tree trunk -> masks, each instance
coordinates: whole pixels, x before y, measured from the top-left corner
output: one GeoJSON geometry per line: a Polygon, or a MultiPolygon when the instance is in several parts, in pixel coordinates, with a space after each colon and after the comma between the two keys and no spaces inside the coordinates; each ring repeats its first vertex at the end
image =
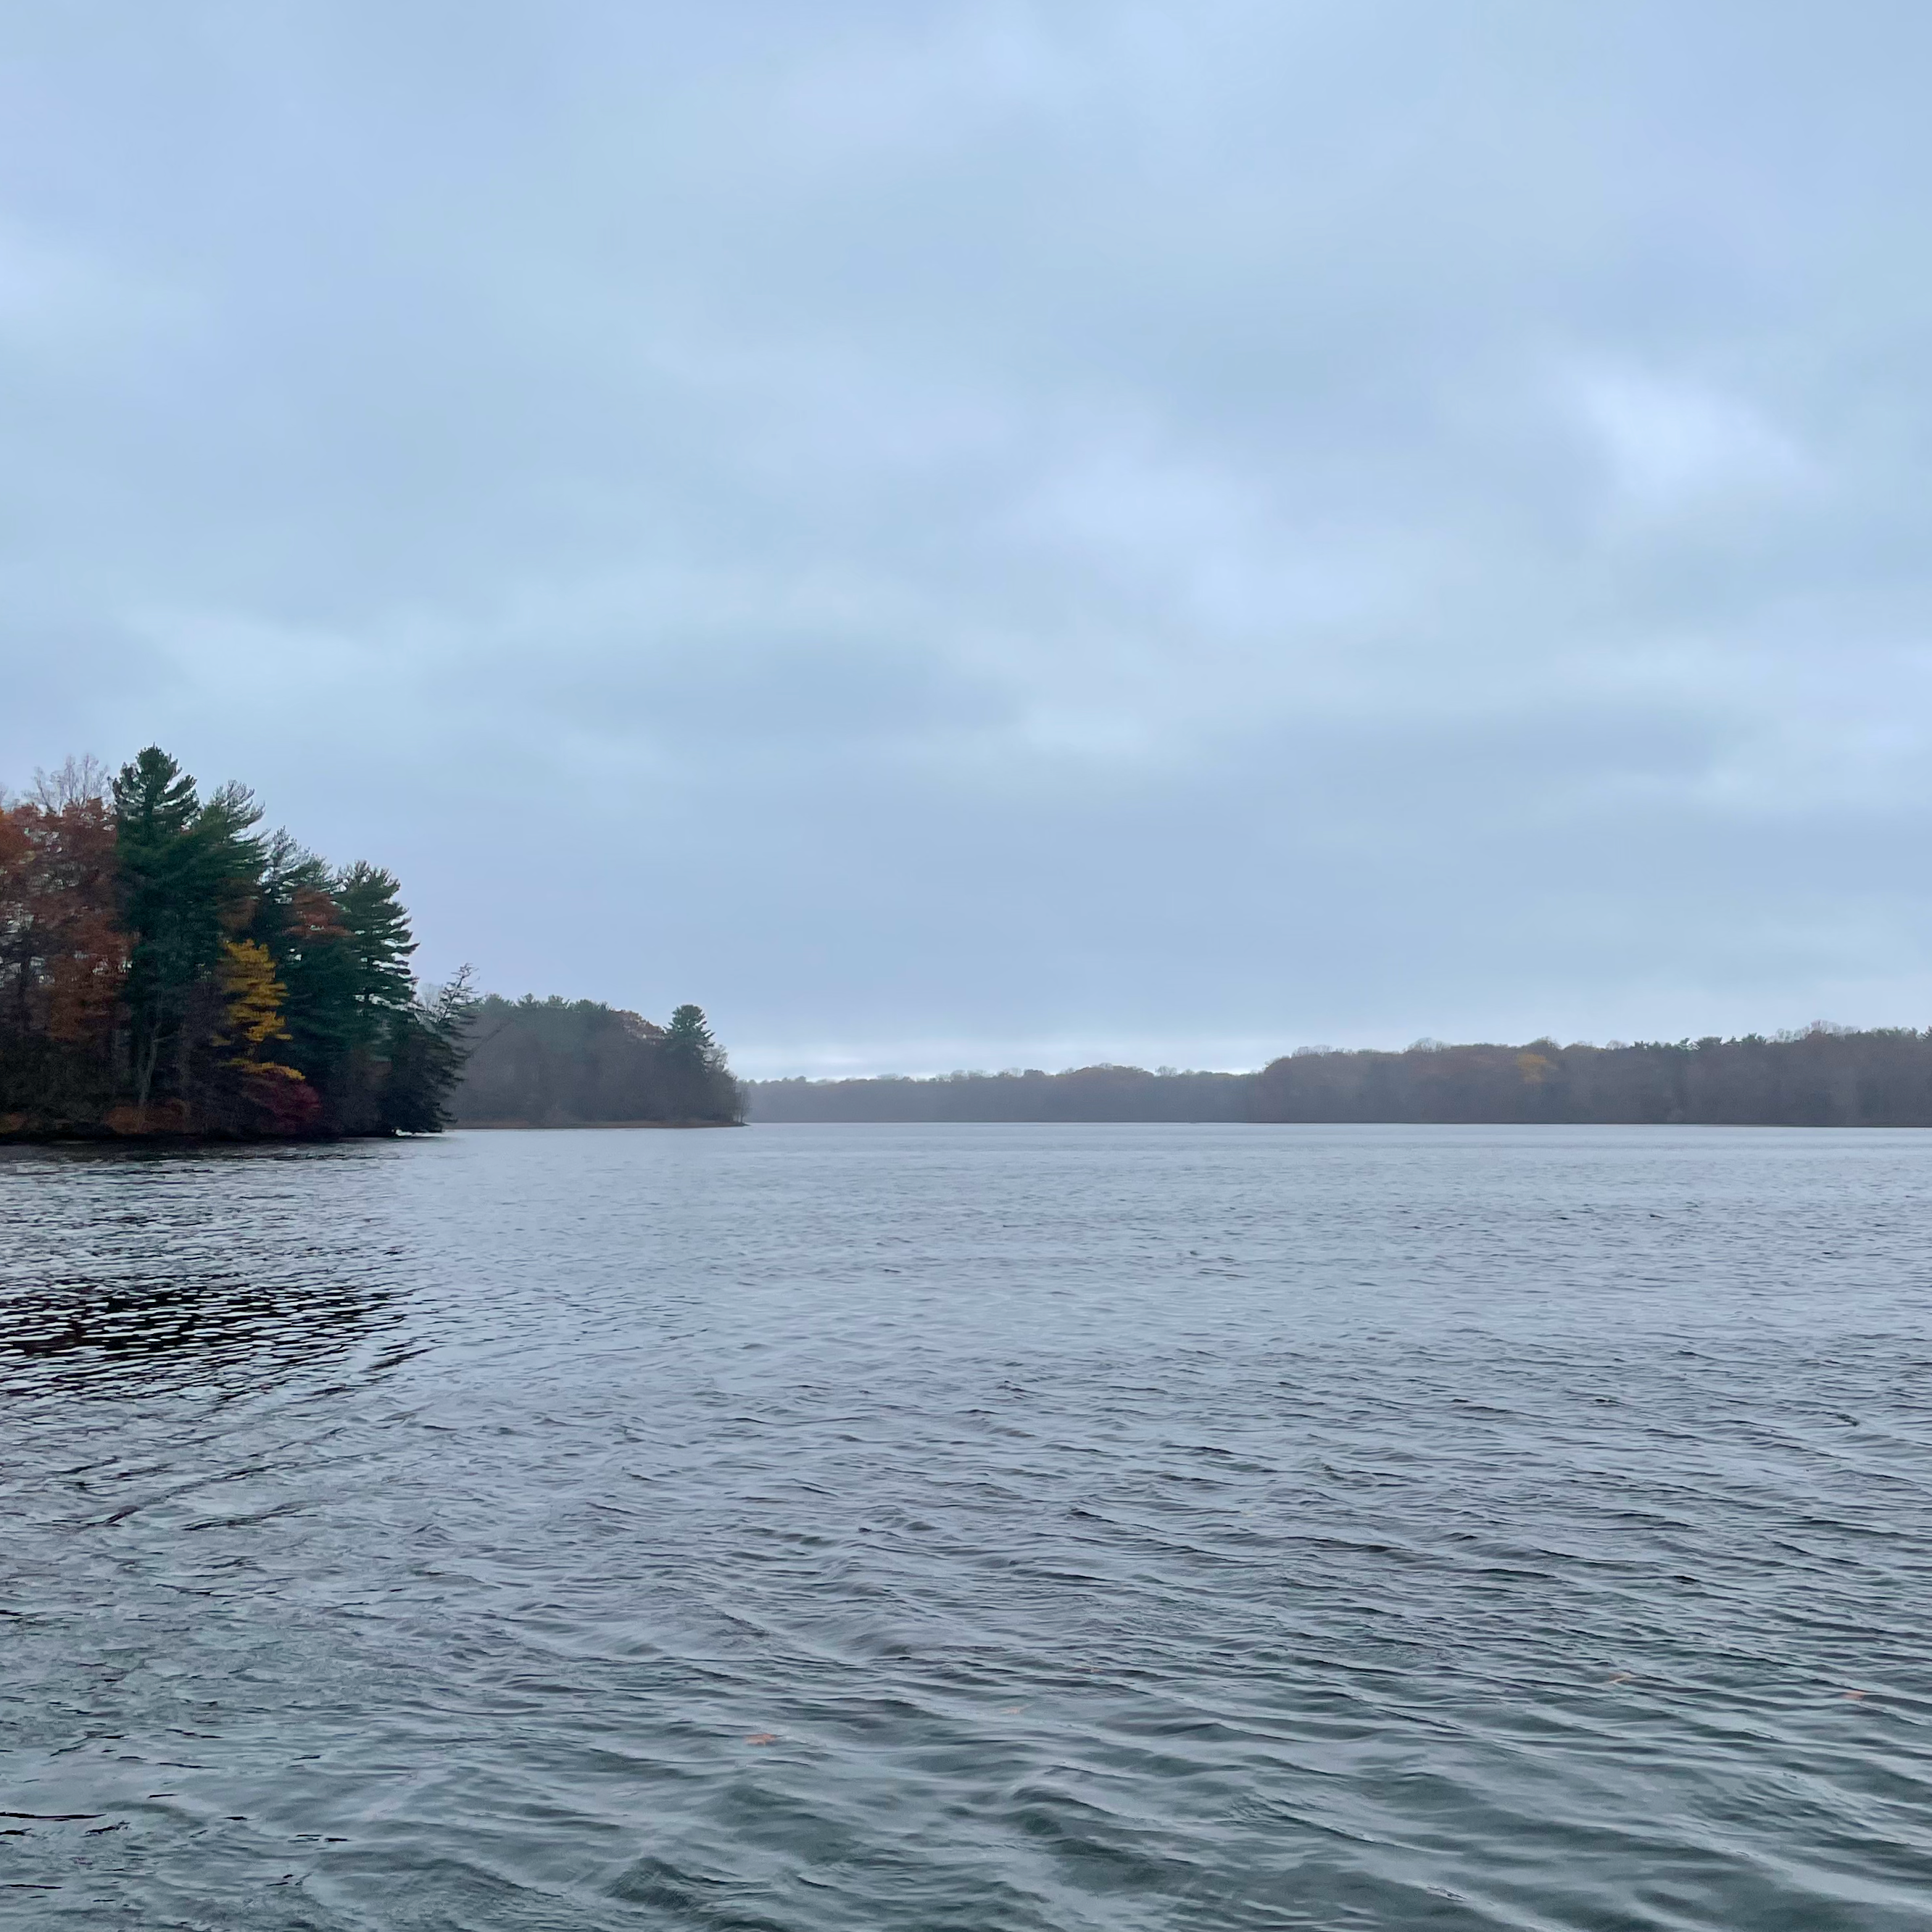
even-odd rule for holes
{"type": "Polygon", "coordinates": [[[160,1048],[160,1028],[157,1020],[144,1046],[136,1046],[134,1054],[136,1096],[136,1131],[145,1130],[148,1098],[160,1048]]]}

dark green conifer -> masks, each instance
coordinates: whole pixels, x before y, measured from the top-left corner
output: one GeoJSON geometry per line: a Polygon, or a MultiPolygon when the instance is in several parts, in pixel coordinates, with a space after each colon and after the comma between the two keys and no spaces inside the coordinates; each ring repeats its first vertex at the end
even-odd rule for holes
{"type": "Polygon", "coordinates": [[[263,857],[261,842],[248,835],[262,815],[250,794],[238,785],[224,786],[203,804],[191,776],[160,748],[150,746],[120,771],[113,783],[121,917],[131,940],[124,992],[130,1018],[133,1084],[137,1112],[146,1115],[164,1046],[174,1046],[177,1094],[185,1104],[191,1082],[194,1030],[188,1023],[197,991],[212,984],[225,941],[244,920],[263,857]]]}

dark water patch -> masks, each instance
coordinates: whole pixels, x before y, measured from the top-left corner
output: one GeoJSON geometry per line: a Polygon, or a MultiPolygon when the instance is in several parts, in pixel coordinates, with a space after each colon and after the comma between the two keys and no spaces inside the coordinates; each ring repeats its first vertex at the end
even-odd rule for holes
{"type": "Polygon", "coordinates": [[[394,1158],[393,1150],[204,1150],[174,1154],[82,1147],[12,1150],[0,1156],[0,1191],[10,1212],[0,1239],[0,1400],[88,1391],[113,1396],[150,1395],[188,1387],[257,1390],[356,1348],[399,1316],[390,1306],[404,1242],[328,1186],[340,1220],[316,1212],[314,1176],[325,1166],[394,1158]]]}

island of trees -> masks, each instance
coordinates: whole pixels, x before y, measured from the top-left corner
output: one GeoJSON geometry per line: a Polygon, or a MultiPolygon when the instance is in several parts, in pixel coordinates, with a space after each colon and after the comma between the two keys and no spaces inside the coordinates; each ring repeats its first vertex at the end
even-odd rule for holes
{"type": "Polygon", "coordinates": [[[1524,1046],[1420,1042],[1402,1052],[1303,1049],[1249,1074],[1184,1072],[1105,1065],[1060,1072],[958,1073],[940,1078],[760,1081],[747,1087],[753,1121],[1228,1121],[1322,1123],[1698,1124],[1827,1126],[1932,1126],[1932,1029],[1850,1030],[1822,1024],[1774,1036],[1599,1046],[1538,1040],[1524,1046]]]}
{"type": "Polygon", "coordinates": [[[92,760],[73,761],[15,800],[0,794],[0,1138],[170,1136],[290,1138],[432,1132],[442,1126],[459,1074],[470,1004],[463,981],[425,994],[410,968],[415,944],[395,877],[371,863],[332,867],[284,831],[261,832],[262,811],[248,789],[225,784],[205,796],[172,757],[152,746],[110,777],[92,760]]]}

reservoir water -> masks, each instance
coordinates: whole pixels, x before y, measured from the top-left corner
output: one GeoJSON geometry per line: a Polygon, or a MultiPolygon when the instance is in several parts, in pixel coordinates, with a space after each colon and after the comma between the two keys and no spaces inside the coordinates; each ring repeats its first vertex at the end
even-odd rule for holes
{"type": "Polygon", "coordinates": [[[790,1126],[727,1132],[469,1133],[436,1142],[164,1155],[15,1150],[0,1171],[0,1924],[40,1928],[527,1929],[1114,1928],[1910,1928],[1932,1925],[1932,1134],[1675,1130],[790,1126]]]}

